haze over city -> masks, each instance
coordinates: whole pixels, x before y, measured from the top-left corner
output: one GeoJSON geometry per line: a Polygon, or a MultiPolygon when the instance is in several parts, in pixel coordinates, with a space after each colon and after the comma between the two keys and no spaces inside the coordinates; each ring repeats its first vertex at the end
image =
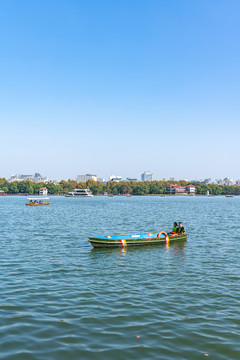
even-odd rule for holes
{"type": "Polygon", "coordinates": [[[1,2],[0,21],[0,43],[1,49],[0,66],[1,170],[0,177],[9,178],[11,174],[22,173],[31,174],[37,171],[55,180],[76,178],[77,174],[93,173],[106,179],[111,174],[141,178],[140,174],[146,170],[152,171],[156,179],[173,177],[177,179],[222,178],[230,176],[237,180],[240,176],[239,151],[240,109],[239,102],[240,78],[239,19],[240,3],[236,1],[167,2],[155,1],[62,1],[20,2],[15,0],[10,2],[1,2]]]}

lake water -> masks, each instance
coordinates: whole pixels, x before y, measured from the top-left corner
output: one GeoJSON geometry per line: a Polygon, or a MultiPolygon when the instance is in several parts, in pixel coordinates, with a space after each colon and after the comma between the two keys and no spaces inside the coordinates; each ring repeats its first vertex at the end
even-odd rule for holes
{"type": "Polygon", "coordinates": [[[229,198],[221,197],[98,197],[83,199],[52,197],[50,206],[38,207],[25,207],[26,197],[0,197],[0,359],[9,360],[43,359],[48,360],[102,359],[106,360],[141,359],[187,359],[196,360],[208,357],[217,360],[240,360],[240,240],[239,221],[240,197],[229,198]],[[120,249],[92,249],[87,236],[117,233],[130,233],[169,230],[174,221],[182,221],[189,235],[187,243],[120,249]]]}

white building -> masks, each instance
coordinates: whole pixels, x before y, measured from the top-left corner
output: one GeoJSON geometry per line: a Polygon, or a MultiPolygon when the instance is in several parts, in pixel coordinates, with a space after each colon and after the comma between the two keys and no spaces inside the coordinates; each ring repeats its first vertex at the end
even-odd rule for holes
{"type": "Polygon", "coordinates": [[[152,181],[153,179],[153,175],[150,171],[146,171],[142,174],[141,175],[141,181],[152,181]]]}
{"type": "Polygon", "coordinates": [[[188,194],[195,194],[196,192],[196,187],[193,185],[191,184],[185,187],[185,188],[188,194]]]}
{"type": "Polygon", "coordinates": [[[109,180],[112,181],[118,182],[122,181],[122,177],[120,176],[111,175],[110,177],[109,175],[109,180]]]}
{"type": "Polygon", "coordinates": [[[10,177],[9,182],[18,181],[18,182],[23,181],[30,181],[38,183],[45,183],[49,182],[49,179],[46,177],[41,176],[39,173],[35,173],[35,175],[27,175],[19,174],[11,175],[11,179],[10,177]]]}
{"type": "Polygon", "coordinates": [[[224,185],[231,186],[229,185],[233,185],[233,178],[231,177],[226,177],[224,180],[224,185]]]}
{"type": "Polygon", "coordinates": [[[35,174],[32,181],[38,183],[47,183],[49,182],[49,178],[45,177],[44,177],[38,173],[35,173],[35,174]]]}
{"type": "Polygon", "coordinates": [[[10,179],[7,181],[11,182],[16,181],[21,182],[19,181],[24,181],[28,180],[33,181],[33,175],[29,175],[15,174],[16,175],[11,175],[10,179]]]}
{"type": "Polygon", "coordinates": [[[39,195],[41,195],[46,196],[48,193],[48,189],[45,187],[43,187],[39,189],[39,195]]]}
{"type": "Polygon", "coordinates": [[[87,182],[89,180],[97,181],[97,175],[87,174],[85,175],[77,175],[76,181],[79,183],[80,182],[87,182]]]}

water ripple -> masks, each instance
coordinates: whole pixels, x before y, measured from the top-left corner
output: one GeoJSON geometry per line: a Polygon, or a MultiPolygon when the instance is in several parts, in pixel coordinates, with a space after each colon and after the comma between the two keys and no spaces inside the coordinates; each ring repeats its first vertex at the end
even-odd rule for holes
{"type": "Polygon", "coordinates": [[[77,199],[53,197],[48,208],[33,209],[25,206],[25,197],[0,197],[1,227],[0,256],[0,360],[57,359],[131,359],[196,360],[205,358],[204,353],[217,360],[240,359],[240,312],[239,308],[240,254],[238,250],[238,212],[240,205],[240,198],[172,197],[152,197],[112,198],[96,197],[92,199],[77,199]],[[154,231],[168,228],[175,220],[182,220],[188,229],[189,237],[188,242],[166,246],[119,249],[92,249],[87,240],[90,234],[154,231]]]}

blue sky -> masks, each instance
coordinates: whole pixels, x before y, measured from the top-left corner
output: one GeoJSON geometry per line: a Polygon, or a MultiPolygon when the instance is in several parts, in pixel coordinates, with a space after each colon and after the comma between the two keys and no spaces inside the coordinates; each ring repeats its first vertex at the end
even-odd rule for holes
{"type": "Polygon", "coordinates": [[[105,178],[112,174],[139,178],[143,170],[152,170],[156,179],[169,178],[216,178],[228,176],[240,177],[239,143],[240,117],[240,46],[239,1],[205,0],[198,1],[158,0],[65,0],[37,1],[0,0],[0,85],[1,157],[0,176],[8,177],[14,173],[30,173],[39,172],[52,178],[61,179],[75,178],[77,174],[94,173],[105,178]]]}

